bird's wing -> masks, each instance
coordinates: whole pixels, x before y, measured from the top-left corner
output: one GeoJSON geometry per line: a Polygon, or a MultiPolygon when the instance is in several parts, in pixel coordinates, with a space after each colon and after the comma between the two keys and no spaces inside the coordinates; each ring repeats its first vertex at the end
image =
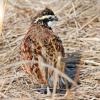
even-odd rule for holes
{"type": "Polygon", "coordinates": [[[21,52],[21,56],[23,60],[32,60],[32,52],[31,48],[30,39],[29,35],[27,34],[22,41],[20,48],[21,52]]]}
{"type": "MultiPolygon", "coordinates": [[[[34,51],[36,55],[35,56],[35,57],[39,55],[36,54],[41,52],[38,50],[37,51],[38,47],[37,45],[36,48],[33,48],[32,45],[32,41],[30,37],[30,34],[26,34],[26,35],[23,40],[21,44],[21,49],[20,47],[21,53],[21,58],[24,60],[31,60],[29,61],[35,60],[34,57],[33,51],[34,51]]],[[[29,64],[24,64],[24,66],[22,66],[25,71],[29,74],[33,76],[33,74],[38,76],[35,76],[38,78],[41,83],[46,83],[46,81],[44,75],[41,70],[39,65],[38,61],[36,62],[32,64],[30,63],[31,64],[27,63],[29,64]]],[[[38,60],[38,56],[37,59],[38,60]]],[[[34,46],[34,43],[33,44],[34,46]]]]}

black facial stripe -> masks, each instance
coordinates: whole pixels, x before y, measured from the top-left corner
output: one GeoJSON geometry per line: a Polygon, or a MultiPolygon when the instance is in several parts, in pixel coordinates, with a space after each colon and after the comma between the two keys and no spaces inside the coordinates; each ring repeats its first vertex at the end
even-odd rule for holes
{"type": "Polygon", "coordinates": [[[36,22],[39,24],[47,27],[51,30],[51,27],[48,26],[48,22],[51,21],[53,21],[53,19],[50,19],[46,18],[44,19],[40,19],[36,22]]]}
{"type": "Polygon", "coordinates": [[[54,19],[51,17],[48,18],[49,21],[53,21],[54,19]]]}
{"type": "Polygon", "coordinates": [[[46,18],[47,19],[42,20],[38,20],[38,22],[36,23],[46,26],[51,30],[51,26],[50,28],[47,23],[50,21],[46,18]]]}
{"type": "Polygon", "coordinates": [[[44,21],[42,22],[46,23],[50,20],[46,18],[42,20],[44,21]]]}
{"type": "Polygon", "coordinates": [[[51,19],[46,18],[44,19],[38,21],[38,22],[46,24],[50,21],[53,21],[52,17],[51,19]]]}
{"type": "Polygon", "coordinates": [[[41,19],[43,20],[38,20],[37,24],[38,22],[39,24],[47,26],[47,24],[49,20],[47,19],[41,19]]]}

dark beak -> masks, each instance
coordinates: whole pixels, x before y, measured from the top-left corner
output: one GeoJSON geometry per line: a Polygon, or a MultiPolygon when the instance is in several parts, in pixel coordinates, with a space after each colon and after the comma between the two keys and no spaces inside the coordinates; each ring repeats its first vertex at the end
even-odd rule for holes
{"type": "Polygon", "coordinates": [[[57,21],[58,21],[58,18],[55,16],[54,20],[57,21]]]}

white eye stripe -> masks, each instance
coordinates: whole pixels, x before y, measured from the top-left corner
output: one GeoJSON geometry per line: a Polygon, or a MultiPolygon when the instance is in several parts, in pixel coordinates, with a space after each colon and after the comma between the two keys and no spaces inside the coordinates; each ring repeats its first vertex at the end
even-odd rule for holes
{"type": "Polygon", "coordinates": [[[53,15],[46,15],[44,16],[40,17],[42,18],[37,18],[35,22],[37,22],[39,20],[49,18],[51,17],[54,18],[56,17],[53,15]]]}

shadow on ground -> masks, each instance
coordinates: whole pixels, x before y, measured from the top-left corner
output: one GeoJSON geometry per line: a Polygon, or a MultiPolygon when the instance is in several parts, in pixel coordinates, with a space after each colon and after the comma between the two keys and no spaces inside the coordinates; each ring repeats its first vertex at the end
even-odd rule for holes
{"type": "MultiPolygon", "coordinates": [[[[79,78],[79,65],[81,61],[81,52],[77,51],[76,52],[70,53],[66,53],[66,55],[64,59],[65,65],[66,66],[64,71],[66,75],[67,74],[72,80],[75,80],[78,85],[80,84],[79,80],[78,76],[79,78]]],[[[67,88],[70,89],[72,87],[72,83],[69,82],[64,80],[63,78],[60,78],[59,85],[60,88],[56,90],[56,93],[59,93],[64,94],[65,93],[67,88]]],[[[45,93],[47,93],[47,89],[45,88],[44,88],[35,89],[39,92],[47,94],[45,93]]],[[[51,93],[53,90],[51,87],[50,89],[51,93]]],[[[52,79],[51,79],[47,81],[49,81],[49,84],[51,80],[52,82],[52,79]]]]}

